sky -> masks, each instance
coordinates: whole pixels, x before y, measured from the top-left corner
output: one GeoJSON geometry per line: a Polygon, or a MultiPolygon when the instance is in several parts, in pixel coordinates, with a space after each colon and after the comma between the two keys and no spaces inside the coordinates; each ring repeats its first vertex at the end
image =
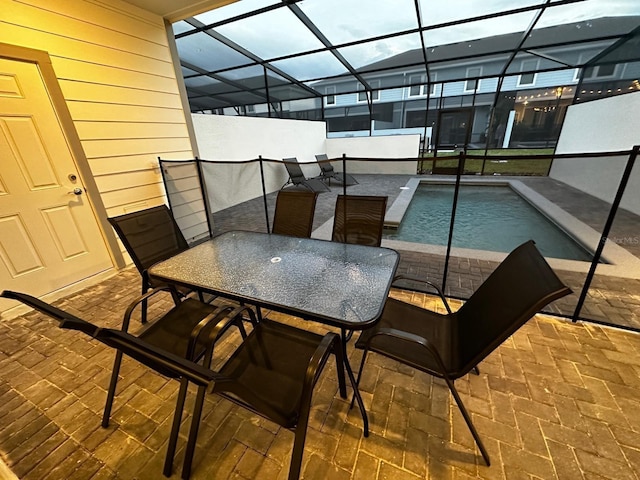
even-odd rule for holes
{"type": "MultiPolygon", "coordinates": [[[[418,27],[414,0],[304,0],[296,4],[311,19],[332,44],[341,44],[418,27]]],[[[218,27],[217,31],[265,60],[322,48],[323,44],[306,28],[288,8],[284,7],[253,17],[218,27]]],[[[545,0],[419,0],[424,27],[522,7],[541,4],[545,0]]],[[[537,12],[533,11],[514,15],[424,31],[424,39],[427,46],[440,45],[507,33],[525,31],[537,12]]],[[[575,3],[547,8],[536,28],[581,21],[605,16],[640,15],[640,0],[585,0],[575,3]]],[[[356,68],[421,46],[419,34],[412,34],[344,48],[340,52],[356,68]]],[[[333,75],[344,73],[344,67],[330,54],[325,53],[276,62],[275,65],[301,79],[333,75]]],[[[202,22],[209,24],[277,3],[279,0],[243,0],[195,17],[202,22]]]]}

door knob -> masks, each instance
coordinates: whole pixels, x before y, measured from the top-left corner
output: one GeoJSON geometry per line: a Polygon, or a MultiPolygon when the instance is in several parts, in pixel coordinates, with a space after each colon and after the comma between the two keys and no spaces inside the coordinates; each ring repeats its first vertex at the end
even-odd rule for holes
{"type": "Polygon", "coordinates": [[[81,188],[77,187],[72,190],[73,191],[68,192],[68,194],[73,194],[78,196],[82,194],[83,193],[81,188]]]}

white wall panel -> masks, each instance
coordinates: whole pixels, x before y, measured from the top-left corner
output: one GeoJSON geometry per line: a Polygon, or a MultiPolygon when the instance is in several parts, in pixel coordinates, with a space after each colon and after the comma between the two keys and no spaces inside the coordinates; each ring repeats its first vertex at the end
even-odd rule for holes
{"type": "Polygon", "coordinates": [[[193,157],[163,19],[156,15],[120,1],[70,0],[53,2],[48,0],[0,0],[0,42],[41,50],[48,52],[89,162],[108,213],[113,215],[145,205],[152,206],[163,202],[163,188],[156,157],[167,158],[178,153],[182,157],[193,157]],[[136,173],[130,179],[143,182],[132,188],[131,181],[123,181],[131,171],[136,173]]]}
{"type": "Polygon", "coordinates": [[[314,154],[324,152],[325,133],[326,129],[324,122],[249,117],[194,114],[192,116],[201,158],[215,160],[244,160],[253,159],[261,155],[265,158],[278,159],[289,157],[296,157],[301,161],[308,161],[315,160],[314,154]]]}
{"type": "MultiPolygon", "coordinates": [[[[570,106],[567,111],[565,119],[556,149],[556,153],[599,152],[629,150],[635,145],[640,144],[640,135],[637,128],[637,113],[640,109],[640,92],[636,92],[570,106]]],[[[550,176],[608,202],[612,201],[617,190],[627,158],[609,158],[605,159],[556,159],[553,163],[550,176]]],[[[640,169],[637,162],[621,203],[621,207],[640,215],[640,169]]]]}
{"type": "MultiPolygon", "coordinates": [[[[329,158],[338,158],[344,154],[348,157],[369,159],[382,158],[417,158],[419,154],[420,140],[420,135],[390,135],[388,136],[359,137],[331,138],[326,140],[326,153],[329,158]]],[[[417,160],[412,161],[382,162],[350,162],[347,166],[348,171],[354,173],[379,173],[402,174],[417,174],[417,160]]],[[[339,161],[334,164],[335,170],[342,171],[342,166],[339,161]]]]}

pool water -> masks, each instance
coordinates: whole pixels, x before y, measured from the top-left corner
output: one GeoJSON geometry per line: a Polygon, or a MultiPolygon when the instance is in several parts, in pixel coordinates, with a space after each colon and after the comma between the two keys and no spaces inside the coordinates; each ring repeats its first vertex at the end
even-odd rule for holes
{"type": "MultiPolygon", "coordinates": [[[[590,261],[592,256],[581,246],[508,186],[488,186],[462,185],[460,189],[452,243],[454,247],[503,252],[509,252],[529,239],[533,239],[543,255],[547,257],[585,261],[590,261]]],[[[449,231],[454,189],[453,185],[423,185],[418,187],[397,231],[386,230],[383,238],[423,244],[446,245],[449,231]]]]}

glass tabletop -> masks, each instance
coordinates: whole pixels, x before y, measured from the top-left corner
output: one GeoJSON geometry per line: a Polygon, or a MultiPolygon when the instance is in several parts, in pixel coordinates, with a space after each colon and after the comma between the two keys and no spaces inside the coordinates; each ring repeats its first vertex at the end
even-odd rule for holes
{"type": "Polygon", "coordinates": [[[381,313],[399,260],[399,254],[392,249],[357,245],[253,232],[236,231],[223,234],[153,266],[148,273],[155,278],[172,283],[186,285],[238,300],[336,326],[352,329],[363,328],[377,320],[381,313]]]}

